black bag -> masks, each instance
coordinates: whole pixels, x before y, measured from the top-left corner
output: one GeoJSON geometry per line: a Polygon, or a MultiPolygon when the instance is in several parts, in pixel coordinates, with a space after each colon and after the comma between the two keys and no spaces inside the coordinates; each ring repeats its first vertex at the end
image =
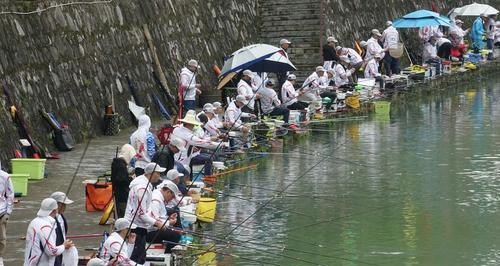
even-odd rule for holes
{"type": "Polygon", "coordinates": [[[70,128],[63,128],[55,130],[54,131],[54,143],[56,147],[59,151],[71,151],[74,147],[74,140],[69,129],[70,128]]]}

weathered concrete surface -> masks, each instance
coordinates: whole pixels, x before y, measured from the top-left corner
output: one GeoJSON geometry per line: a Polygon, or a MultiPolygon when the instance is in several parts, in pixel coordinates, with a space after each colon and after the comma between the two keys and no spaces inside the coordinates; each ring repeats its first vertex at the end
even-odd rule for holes
{"type": "MultiPolygon", "coordinates": [[[[125,122],[129,124],[126,100],[131,97],[125,77],[130,75],[144,101],[156,114],[156,109],[147,93],[159,92],[152,75],[151,55],[144,38],[142,24],[148,25],[170,88],[176,91],[178,74],[182,66],[191,58],[199,59],[201,66],[199,78],[205,89],[212,91],[216,78],[211,69],[213,63],[221,64],[225,55],[256,39],[257,28],[253,25],[256,14],[256,0],[245,1],[237,0],[212,1],[194,0],[119,0],[109,4],[75,5],[54,8],[38,14],[24,15],[0,15],[0,32],[3,37],[0,41],[0,76],[9,82],[17,103],[26,115],[27,123],[35,139],[44,144],[50,144],[49,128],[38,111],[43,110],[53,112],[59,120],[68,123],[77,140],[81,140],[87,136],[99,134],[104,107],[111,102],[111,90],[114,94],[117,113],[126,114],[125,122]]],[[[18,137],[6,110],[5,98],[0,97],[1,110],[0,115],[0,158],[4,163],[11,157],[18,137]]],[[[30,11],[67,1],[53,1],[5,1],[0,4],[0,10],[30,11]]],[[[206,95],[214,94],[207,90],[206,95]]]]}

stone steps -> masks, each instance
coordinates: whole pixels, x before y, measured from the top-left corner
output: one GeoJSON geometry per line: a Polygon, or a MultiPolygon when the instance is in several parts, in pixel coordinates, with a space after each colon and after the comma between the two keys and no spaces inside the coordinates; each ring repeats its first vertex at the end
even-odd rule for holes
{"type": "Polygon", "coordinates": [[[267,32],[261,33],[261,38],[276,38],[284,36],[291,39],[295,37],[302,38],[312,37],[313,38],[317,38],[319,32],[315,31],[302,31],[298,30],[296,31],[281,31],[267,32]]]}
{"type": "Polygon", "coordinates": [[[296,7],[307,5],[320,5],[320,0],[283,0],[279,1],[271,0],[260,0],[259,3],[259,7],[265,9],[265,8],[276,7],[283,7],[298,6],[296,7]]]}
{"type": "Polygon", "coordinates": [[[296,27],[294,26],[300,27],[304,25],[315,25],[319,28],[320,23],[319,19],[304,19],[300,20],[290,21],[285,20],[267,21],[261,21],[261,26],[262,28],[269,27],[296,27]]]}
{"type": "Polygon", "coordinates": [[[302,24],[298,25],[269,25],[267,26],[261,25],[260,33],[263,34],[270,32],[274,32],[283,30],[292,32],[299,31],[297,32],[308,31],[313,31],[317,32],[319,29],[319,24],[302,24]]]}
{"type": "Polygon", "coordinates": [[[319,8],[314,8],[300,9],[291,9],[286,8],[282,9],[277,9],[267,10],[259,14],[263,17],[274,16],[280,16],[297,15],[298,12],[303,15],[314,15],[319,14],[319,8]]]}
{"type": "Polygon", "coordinates": [[[318,10],[318,14],[304,14],[300,13],[300,14],[295,13],[288,15],[280,15],[261,17],[261,21],[264,22],[285,21],[291,22],[295,22],[298,24],[303,20],[317,20],[317,21],[319,25],[320,15],[319,17],[319,12],[318,10]]]}

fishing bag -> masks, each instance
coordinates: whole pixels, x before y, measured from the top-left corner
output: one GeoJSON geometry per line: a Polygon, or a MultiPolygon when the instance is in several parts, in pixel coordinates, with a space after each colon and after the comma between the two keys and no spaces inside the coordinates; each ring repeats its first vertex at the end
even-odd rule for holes
{"type": "Polygon", "coordinates": [[[174,129],[174,128],[172,125],[166,124],[158,131],[157,136],[159,140],[162,145],[168,145],[170,142],[170,136],[174,129]]]}
{"type": "Polygon", "coordinates": [[[113,198],[112,187],[112,183],[105,180],[103,181],[98,179],[95,183],[87,183],[85,187],[86,201],[86,212],[92,212],[103,211],[113,198]]]}
{"type": "Polygon", "coordinates": [[[54,130],[53,140],[56,147],[59,151],[71,151],[74,147],[74,140],[68,127],[62,127],[62,128],[54,130]]]}

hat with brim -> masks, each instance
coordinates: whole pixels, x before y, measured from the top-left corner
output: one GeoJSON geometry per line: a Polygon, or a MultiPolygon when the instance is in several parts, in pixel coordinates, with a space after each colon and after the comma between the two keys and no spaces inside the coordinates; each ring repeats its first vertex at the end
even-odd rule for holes
{"type": "Polygon", "coordinates": [[[171,181],[169,180],[163,180],[158,187],[161,188],[168,188],[174,195],[176,199],[179,199],[178,194],[179,196],[180,192],[177,185],[171,181]]]}
{"type": "Polygon", "coordinates": [[[372,29],[371,33],[373,34],[371,35],[375,35],[381,37],[379,36],[383,36],[382,35],[378,29],[372,29]]]}
{"type": "Polygon", "coordinates": [[[199,65],[197,61],[193,59],[191,59],[190,61],[189,59],[188,66],[192,67],[199,68],[199,65]]]}
{"type": "Polygon", "coordinates": [[[137,228],[137,225],[133,223],[131,223],[125,218],[120,218],[116,220],[114,224],[114,230],[117,231],[122,231],[122,230],[130,228],[132,230],[137,228]]]}
{"type": "Polygon", "coordinates": [[[184,151],[186,150],[185,145],[185,144],[184,140],[183,140],[179,138],[175,137],[170,140],[170,144],[174,146],[180,151],[184,151]]]}
{"type": "Polygon", "coordinates": [[[45,198],[41,203],[40,209],[38,210],[37,215],[37,216],[44,217],[49,216],[51,212],[57,209],[58,207],[57,202],[55,199],[51,198],[45,198]]]}
{"type": "Polygon", "coordinates": [[[67,204],[71,204],[75,201],[70,200],[64,192],[58,192],[60,191],[52,193],[50,197],[54,199],[59,203],[67,204]]]}
{"type": "Polygon", "coordinates": [[[180,173],[175,169],[172,169],[168,171],[166,175],[166,179],[172,181],[180,177],[184,176],[184,174],[180,173]]]}
{"type": "Polygon", "coordinates": [[[179,119],[180,122],[195,125],[202,125],[202,123],[196,120],[196,113],[190,112],[189,111],[183,119],[179,119]]]}
{"type": "Polygon", "coordinates": [[[241,95],[237,95],[235,100],[244,104],[244,105],[248,104],[248,102],[245,97],[246,96],[241,95]]]}
{"type": "Polygon", "coordinates": [[[162,173],[166,171],[166,168],[160,166],[159,164],[152,162],[153,163],[148,163],[144,169],[145,174],[150,174],[154,172],[162,173]]]}

